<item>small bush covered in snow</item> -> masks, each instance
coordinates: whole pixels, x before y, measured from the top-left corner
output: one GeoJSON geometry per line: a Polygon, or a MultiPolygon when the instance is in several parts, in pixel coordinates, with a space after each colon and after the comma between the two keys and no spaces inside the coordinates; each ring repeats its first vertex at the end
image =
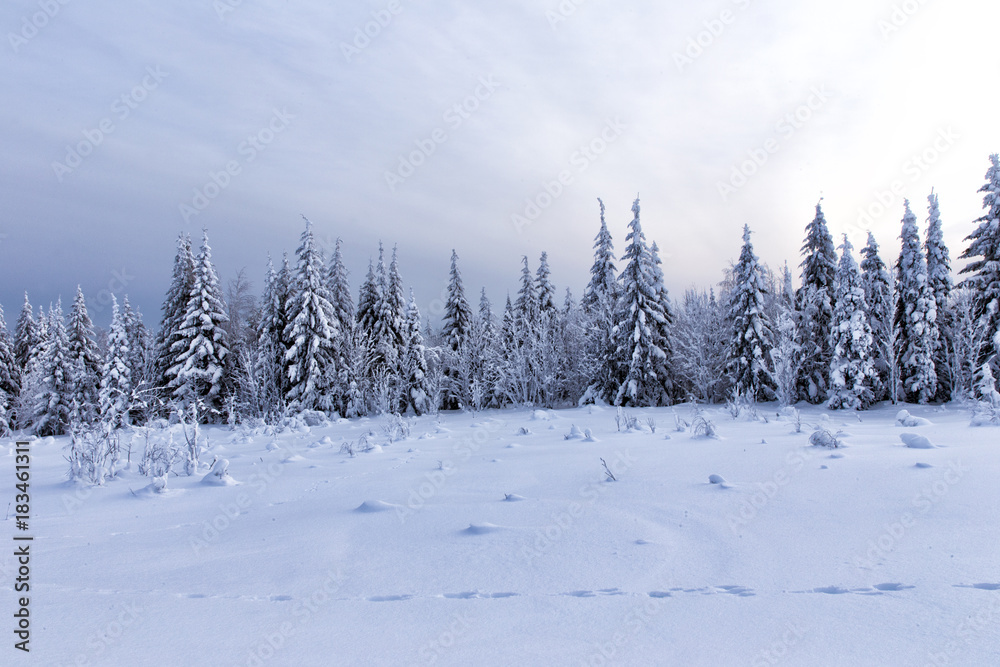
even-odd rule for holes
{"type": "Polygon", "coordinates": [[[843,444],[835,435],[825,428],[821,427],[818,427],[810,436],[809,441],[811,445],[831,448],[838,448],[843,444]]]}
{"type": "Polygon", "coordinates": [[[698,410],[692,423],[692,429],[695,436],[698,437],[717,439],[718,437],[715,424],[708,418],[703,411],[698,410]]]}

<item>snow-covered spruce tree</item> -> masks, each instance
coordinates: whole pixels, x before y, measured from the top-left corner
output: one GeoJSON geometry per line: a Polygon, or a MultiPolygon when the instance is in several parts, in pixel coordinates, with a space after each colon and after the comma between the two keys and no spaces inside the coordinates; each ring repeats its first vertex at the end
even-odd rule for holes
{"type": "Polygon", "coordinates": [[[378,325],[379,304],[382,298],[381,289],[377,278],[373,261],[370,257],[366,275],[360,286],[356,317],[354,344],[354,361],[348,365],[355,372],[351,374],[354,385],[353,389],[364,397],[365,412],[370,411],[371,386],[375,364],[376,329],[378,325]],[[364,360],[365,364],[359,365],[358,360],[364,360]]]}
{"type": "Polygon", "coordinates": [[[225,307],[216,271],[211,260],[211,250],[206,229],[203,233],[202,244],[194,264],[194,278],[188,298],[186,310],[171,351],[174,356],[174,363],[168,370],[170,397],[179,411],[197,410],[200,419],[212,422],[221,419],[224,406],[227,366],[229,362],[229,350],[225,332],[221,325],[226,321],[225,307]]]}
{"type": "Polygon", "coordinates": [[[538,296],[539,312],[549,314],[557,310],[557,306],[555,300],[555,287],[551,281],[551,271],[548,264],[547,252],[543,251],[540,256],[539,265],[536,271],[536,285],[538,296]]]}
{"type": "Polygon", "coordinates": [[[387,287],[384,295],[383,314],[382,318],[389,338],[394,346],[396,358],[401,357],[405,347],[406,331],[406,322],[408,307],[403,290],[402,280],[399,272],[396,246],[394,246],[388,273],[387,287]]]}
{"type": "MultiPolygon", "coordinates": [[[[378,377],[382,383],[386,383],[385,391],[393,391],[398,379],[399,356],[403,341],[402,327],[405,313],[400,310],[403,303],[402,288],[397,269],[394,280],[386,271],[383,246],[380,242],[378,260],[374,275],[373,303],[365,303],[365,321],[366,331],[371,337],[373,344],[372,350],[374,363],[370,371],[371,377],[378,377]]],[[[384,406],[388,411],[396,411],[395,406],[384,406]]],[[[393,266],[396,266],[394,251],[393,266]]]]}
{"type": "Polygon", "coordinates": [[[660,347],[666,355],[665,367],[665,374],[663,384],[668,400],[672,400],[676,390],[676,379],[670,362],[673,356],[672,329],[674,318],[673,310],[664,278],[658,245],[654,240],[650,247],[651,262],[654,290],[656,294],[665,319],[665,324],[660,326],[660,347]]]}
{"type": "Polygon", "coordinates": [[[32,422],[34,431],[38,436],[61,435],[67,433],[71,425],[73,391],[75,382],[74,373],[75,365],[69,354],[69,345],[60,301],[56,306],[49,311],[47,321],[47,335],[37,362],[40,381],[39,393],[35,397],[35,408],[32,422]]]}
{"type": "Polygon", "coordinates": [[[845,233],[836,280],[836,302],[832,332],[834,351],[830,372],[831,382],[830,396],[827,404],[829,408],[859,410],[868,408],[875,399],[871,384],[876,375],[871,354],[873,340],[864,288],[859,268],[853,256],[853,248],[845,233]]]}
{"type": "Polygon", "coordinates": [[[560,385],[558,398],[561,403],[579,403],[580,399],[585,395],[594,375],[595,359],[591,356],[588,338],[589,318],[580,305],[576,303],[569,288],[567,287],[559,324],[559,345],[560,353],[557,359],[560,385]]]}
{"type": "Polygon", "coordinates": [[[104,360],[99,391],[99,405],[100,419],[115,428],[128,424],[133,386],[129,361],[130,355],[129,337],[125,318],[119,308],[116,298],[112,294],[112,320],[108,337],[107,349],[104,360]]]}
{"type": "Polygon", "coordinates": [[[257,409],[262,416],[272,418],[281,411],[285,404],[286,387],[283,386],[284,357],[287,350],[284,338],[284,330],[287,323],[285,316],[288,293],[287,273],[282,280],[275,270],[272,259],[268,256],[264,290],[261,300],[261,310],[257,326],[257,344],[254,362],[254,374],[257,379],[250,387],[256,389],[248,399],[257,409]]]}
{"type": "Polygon", "coordinates": [[[287,304],[287,324],[283,335],[289,346],[285,354],[289,386],[288,405],[295,410],[331,410],[330,398],[327,392],[327,383],[335,372],[335,341],[340,335],[337,318],[327,285],[325,267],[321,252],[315,245],[311,222],[307,219],[297,251],[297,269],[291,284],[287,304]]]}
{"type": "Polygon", "coordinates": [[[894,322],[898,332],[897,355],[905,401],[924,404],[935,397],[937,389],[937,378],[933,358],[937,335],[935,301],[928,282],[926,261],[922,251],[915,216],[910,209],[908,200],[904,200],[904,214],[901,233],[902,245],[896,268],[897,297],[894,322]]]}
{"type": "Polygon", "coordinates": [[[562,315],[555,302],[555,288],[551,281],[551,273],[546,252],[542,252],[536,274],[535,285],[538,296],[538,302],[534,359],[532,370],[536,379],[535,383],[538,389],[537,402],[546,407],[553,407],[563,399],[563,383],[565,378],[562,374],[562,315]]]}
{"type": "Polygon", "coordinates": [[[346,330],[353,327],[355,315],[353,299],[350,290],[349,273],[344,263],[342,251],[342,242],[339,236],[336,240],[334,253],[329,268],[327,283],[341,330],[346,330]]]}
{"type": "Polygon", "coordinates": [[[78,285],[76,294],[71,310],[68,328],[68,349],[70,357],[76,365],[74,390],[72,399],[74,408],[74,421],[86,424],[94,423],[98,416],[100,382],[103,358],[95,339],[94,327],[88,312],[82,289],[78,285]]]}
{"type": "Polygon", "coordinates": [[[770,325],[765,316],[764,309],[765,289],[763,285],[761,268],[750,239],[751,232],[748,225],[744,225],[742,250],[734,271],[735,285],[730,292],[727,310],[730,329],[729,343],[726,353],[726,370],[731,379],[734,396],[747,398],[753,401],[772,398],[774,385],[769,366],[769,361],[772,347],[770,325]]]}
{"type": "Polygon", "coordinates": [[[32,306],[29,301],[27,292],[25,292],[24,301],[15,329],[14,346],[15,357],[22,372],[26,374],[30,370],[29,365],[30,360],[36,355],[41,341],[41,335],[38,322],[34,318],[32,306]]]}
{"type": "Polygon", "coordinates": [[[616,324],[613,334],[615,349],[613,357],[620,380],[613,398],[614,405],[655,406],[669,403],[666,328],[669,323],[656,282],[654,261],[641,227],[639,201],[637,197],[632,207],[633,219],[629,224],[630,231],[626,237],[627,247],[622,259],[627,263],[621,275],[622,291],[616,310],[616,324]]]}
{"type": "Polygon", "coordinates": [[[3,310],[0,305],[0,436],[4,435],[14,428],[16,422],[13,410],[21,388],[21,370],[15,357],[13,342],[7,328],[3,310]]]}
{"type": "Polygon", "coordinates": [[[485,287],[481,287],[479,307],[479,320],[482,330],[487,338],[492,338],[496,331],[497,327],[496,317],[493,312],[492,304],[486,293],[485,287]]]}
{"type": "Polygon", "coordinates": [[[446,353],[443,358],[446,389],[444,403],[446,408],[452,409],[468,405],[471,397],[471,365],[470,352],[473,348],[473,314],[465,295],[461,274],[458,268],[458,254],[452,250],[450,276],[443,320],[442,341],[446,353]]]}
{"type": "Polygon", "coordinates": [[[357,327],[364,336],[374,338],[378,323],[379,307],[382,297],[379,282],[376,275],[374,264],[370,257],[367,274],[360,287],[356,317],[357,327]]]}
{"type": "Polygon", "coordinates": [[[976,220],[978,227],[964,240],[969,241],[969,245],[959,258],[972,260],[959,272],[970,276],[962,284],[972,288],[974,296],[974,315],[978,326],[984,333],[977,360],[974,387],[980,386],[983,364],[989,364],[993,377],[1000,376],[1000,156],[993,153],[990,157],[991,165],[986,174],[986,183],[978,190],[984,193],[983,207],[986,211],[985,215],[976,220]]]}
{"type": "Polygon", "coordinates": [[[194,281],[194,259],[190,236],[181,234],[178,238],[171,282],[161,308],[163,314],[160,327],[155,340],[156,357],[155,374],[157,385],[165,390],[168,397],[170,392],[170,384],[173,378],[169,371],[175,365],[177,352],[173,346],[181,339],[180,330],[184,320],[194,281]]]}
{"type": "Polygon", "coordinates": [[[470,352],[472,370],[473,394],[475,408],[480,409],[496,403],[496,389],[498,357],[499,335],[491,303],[484,288],[481,289],[478,313],[473,319],[472,348],[470,352]]]}
{"type": "Polygon", "coordinates": [[[924,245],[926,256],[928,283],[935,300],[937,337],[934,354],[935,369],[937,374],[937,399],[941,401],[951,400],[953,388],[950,359],[952,355],[952,319],[949,306],[949,296],[953,285],[950,262],[949,251],[944,242],[938,197],[933,191],[928,197],[929,211],[927,232],[924,245]]]}
{"type": "Polygon", "coordinates": [[[407,407],[413,410],[416,415],[422,415],[431,412],[434,407],[431,400],[431,390],[428,383],[427,375],[428,369],[425,353],[425,349],[421,332],[421,315],[411,288],[405,323],[405,347],[402,356],[402,375],[404,379],[405,399],[407,407]]]}
{"type": "Polygon", "coordinates": [[[879,247],[873,235],[869,231],[866,245],[861,251],[861,279],[869,314],[869,322],[873,335],[872,357],[876,375],[872,383],[874,401],[889,399],[897,401],[896,388],[898,381],[898,367],[895,354],[896,342],[896,332],[894,322],[894,299],[892,278],[879,253],[879,247]]]}
{"type": "Polygon", "coordinates": [[[781,280],[781,290],[778,297],[783,307],[789,307],[794,308],[795,300],[795,291],[793,285],[793,280],[791,271],[786,260],[783,265],[781,280]]]}
{"type": "Polygon", "coordinates": [[[355,309],[349,282],[349,274],[343,259],[341,238],[337,238],[335,248],[329,267],[328,284],[341,335],[335,342],[337,375],[331,386],[335,399],[336,408],[339,414],[346,416],[349,411],[348,405],[351,401],[349,395],[353,384],[356,389],[363,381],[363,377],[354,377],[348,372],[353,366],[350,361],[355,355],[355,309]]]}
{"type": "Polygon", "coordinates": [[[536,283],[532,277],[527,256],[522,256],[521,285],[518,292],[518,296],[514,304],[516,314],[522,325],[536,325],[538,318],[539,301],[536,283]]]}
{"type": "Polygon", "coordinates": [[[130,417],[130,423],[137,424],[143,422],[152,416],[157,406],[154,399],[155,379],[155,365],[153,337],[144,324],[141,312],[132,308],[127,295],[124,295],[122,307],[122,315],[129,344],[129,356],[127,361],[130,369],[132,385],[132,401],[133,411],[130,417]]]}
{"type": "Polygon", "coordinates": [[[830,339],[834,305],[834,283],[837,264],[837,258],[832,238],[829,232],[820,202],[816,206],[815,218],[807,225],[805,241],[801,249],[804,259],[802,263],[802,283],[797,294],[797,305],[799,313],[798,326],[802,351],[802,359],[799,382],[799,398],[818,404],[826,400],[829,387],[829,373],[832,350],[830,339]]]}
{"type": "Polygon", "coordinates": [[[21,370],[14,351],[14,343],[7,327],[4,311],[0,304],[0,390],[12,400],[19,394],[21,385],[21,370]]]}
{"type": "Polygon", "coordinates": [[[619,288],[612,237],[608,231],[605,219],[605,206],[599,198],[601,225],[594,242],[594,260],[590,272],[591,278],[585,290],[581,303],[583,310],[589,314],[599,309],[602,305],[609,302],[613,305],[617,299],[619,288]]]}
{"type": "Polygon", "coordinates": [[[620,293],[612,238],[607,228],[604,202],[599,198],[601,225],[594,242],[594,260],[590,272],[591,277],[583,296],[582,307],[588,319],[587,324],[588,354],[600,362],[595,365],[584,401],[611,396],[616,389],[615,370],[610,360],[613,352],[612,331],[614,327],[614,313],[620,293]]]}
{"type": "Polygon", "coordinates": [[[504,366],[505,386],[504,392],[510,402],[520,405],[533,405],[540,402],[542,389],[540,385],[541,373],[541,357],[548,318],[540,313],[537,281],[533,281],[527,257],[522,255],[521,284],[514,305],[514,319],[512,333],[512,346],[505,354],[504,366]]]}
{"type": "Polygon", "coordinates": [[[457,350],[461,345],[467,341],[471,330],[472,312],[465,295],[461,274],[458,268],[458,254],[453,249],[451,259],[450,276],[445,307],[442,336],[443,342],[453,350],[457,350]]]}

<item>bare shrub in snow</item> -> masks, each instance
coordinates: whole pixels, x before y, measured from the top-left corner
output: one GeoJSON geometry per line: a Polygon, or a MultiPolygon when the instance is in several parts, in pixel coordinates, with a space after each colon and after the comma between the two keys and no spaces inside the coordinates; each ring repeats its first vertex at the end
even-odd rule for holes
{"type": "Polygon", "coordinates": [[[638,418],[626,411],[622,407],[618,407],[616,414],[616,425],[618,431],[626,431],[636,429],[638,429],[638,418]]]}
{"type": "Polygon", "coordinates": [[[674,416],[675,426],[675,431],[680,432],[685,432],[690,425],[690,423],[683,419],[675,412],[673,416],[674,416]]]}
{"type": "Polygon", "coordinates": [[[692,427],[694,435],[699,437],[714,438],[718,438],[715,425],[700,409],[696,411],[695,417],[692,423],[692,427]]]}
{"type": "Polygon", "coordinates": [[[389,444],[407,439],[410,435],[410,425],[403,417],[395,413],[385,417],[381,425],[381,428],[389,444]]]}
{"type": "Polygon", "coordinates": [[[734,421],[740,417],[743,411],[743,404],[736,398],[728,398],[724,406],[734,421]]]}
{"type": "Polygon", "coordinates": [[[362,434],[359,438],[358,443],[356,447],[356,451],[364,453],[371,452],[375,447],[375,445],[369,441],[367,434],[362,434]]]}
{"type": "Polygon", "coordinates": [[[972,418],[970,422],[970,426],[982,426],[989,425],[1000,426],[1000,394],[997,390],[995,381],[988,363],[984,364],[980,372],[980,378],[977,384],[976,393],[980,396],[980,400],[974,404],[972,418]]]}
{"type": "Polygon", "coordinates": [[[199,435],[199,419],[197,403],[192,403],[189,412],[178,408],[176,415],[181,427],[185,445],[184,450],[185,472],[188,476],[196,474],[199,466],[200,452],[200,447],[198,443],[199,435]]]}
{"type": "Polygon", "coordinates": [[[617,481],[617,479],[610,469],[608,465],[602,457],[601,460],[606,476],[606,481],[617,481]]]}
{"type": "Polygon", "coordinates": [[[156,434],[151,428],[143,428],[144,444],[143,455],[138,467],[140,474],[154,478],[163,477],[172,472],[172,467],[184,459],[184,454],[182,450],[175,442],[172,432],[168,432],[164,438],[162,432],[156,434]]]}
{"type": "Polygon", "coordinates": [[[795,427],[795,433],[801,433],[803,424],[800,411],[795,408],[791,408],[792,412],[792,422],[795,427]]]}
{"type": "Polygon", "coordinates": [[[71,440],[68,446],[69,453],[65,457],[70,465],[69,474],[70,480],[81,480],[91,484],[103,485],[106,478],[115,476],[117,472],[116,467],[120,457],[120,432],[113,428],[110,423],[99,423],[93,426],[74,429],[71,434],[71,440]]]}
{"type": "Polygon", "coordinates": [[[840,447],[842,443],[835,435],[825,428],[821,427],[818,427],[810,436],[809,441],[811,445],[829,448],[836,448],[840,447]]]}

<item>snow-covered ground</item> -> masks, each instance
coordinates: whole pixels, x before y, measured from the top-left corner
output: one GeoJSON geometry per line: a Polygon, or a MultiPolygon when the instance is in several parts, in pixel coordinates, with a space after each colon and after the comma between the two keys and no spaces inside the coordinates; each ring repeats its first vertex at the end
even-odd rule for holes
{"type": "MultiPolygon", "coordinates": [[[[734,421],[721,406],[706,410],[720,437],[711,439],[676,430],[675,417],[691,422],[693,407],[630,410],[643,428],[619,433],[614,408],[449,414],[412,420],[410,437],[389,444],[377,417],[252,437],[220,427],[202,429],[208,448],[201,460],[225,457],[235,485],[204,484],[207,468],[196,477],[170,476],[166,493],[153,493],[148,479],[128,470],[98,489],[66,482],[65,438],[37,440],[32,446],[32,633],[30,657],[5,647],[2,664],[77,665],[938,665],[990,665],[1000,659],[1000,428],[972,428],[963,409],[908,406],[910,414],[931,424],[896,426],[897,406],[883,406],[859,415],[802,406],[802,432],[772,407],[760,408],[766,421],[734,421]],[[815,425],[823,424],[846,445],[834,450],[809,445],[815,425]],[[340,446],[369,432],[375,450],[350,456],[340,446]],[[900,434],[924,435],[933,448],[907,447],[900,434]],[[601,457],[618,479],[607,482],[601,457]]],[[[16,567],[11,548],[0,557],[10,644],[16,567]]],[[[5,487],[13,500],[13,442],[6,441],[5,487]]]]}

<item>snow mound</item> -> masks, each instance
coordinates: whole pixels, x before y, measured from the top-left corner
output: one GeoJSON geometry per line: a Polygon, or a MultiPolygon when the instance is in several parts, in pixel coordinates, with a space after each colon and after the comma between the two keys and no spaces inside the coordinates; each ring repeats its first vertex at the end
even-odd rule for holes
{"type": "Polygon", "coordinates": [[[470,523],[469,527],[462,532],[469,535],[481,535],[496,532],[502,529],[501,527],[491,523],[470,523]]]}
{"type": "Polygon", "coordinates": [[[917,462],[914,466],[915,468],[922,469],[926,469],[931,468],[934,466],[931,464],[922,462],[917,462]]]}
{"type": "Polygon", "coordinates": [[[504,502],[517,502],[526,500],[526,498],[518,494],[505,494],[504,502]]]}
{"type": "Polygon", "coordinates": [[[394,510],[400,506],[379,500],[367,500],[360,505],[353,511],[360,513],[376,513],[394,510]]]}
{"type": "Polygon", "coordinates": [[[709,483],[714,484],[718,484],[722,485],[728,482],[721,475],[715,474],[711,474],[708,479],[709,479],[709,483]]]}
{"type": "Polygon", "coordinates": [[[321,426],[326,423],[326,414],[317,410],[304,410],[298,414],[306,424],[306,426],[321,426]]]}
{"type": "Polygon", "coordinates": [[[535,421],[551,421],[558,418],[554,410],[534,410],[532,413],[531,419],[535,421]]]}
{"type": "Polygon", "coordinates": [[[281,463],[289,463],[301,461],[305,460],[301,455],[297,454],[292,454],[282,459],[281,463]]]}
{"type": "Polygon", "coordinates": [[[924,418],[911,415],[906,409],[899,411],[896,416],[896,425],[906,427],[916,427],[930,425],[933,423],[932,422],[924,418]]]}
{"type": "Polygon", "coordinates": [[[532,431],[526,427],[520,427],[517,432],[517,435],[521,435],[522,436],[527,435],[531,435],[532,431]]]}
{"type": "Polygon", "coordinates": [[[593,437],[592,430],[589,428],[585,428],[583,434],[584,435],[583,440],[585,442],[598,442],[598,440],[593,437]]]}
{"type": "Polygon", "coordinates": [[[908,448],[921,449],[931,449],[936,447],[926,437],[913,433],[902,433],[898,435],[908,448]]]}
{"type": "Polygon", "coordinates": [[[202,483],[218,486],[232,486],[239,483],[228,474],[229,460],[221,458],[216,458],[208,474],[202,479],[202,483]]]}
{"type": "Polygon", "coordinates": [[[185,493],[182,489],[167,489],[167,474],[161,476],[151,478],[151,483],[133,495],[140,497],[171,497],[185,493]]]}
{"type": "Polygon", "coordinates": [[[574,424],[572,424],[569,433],[563,436],[564,440],[581,439],[584,437],[583,432],[574,424]]]}

